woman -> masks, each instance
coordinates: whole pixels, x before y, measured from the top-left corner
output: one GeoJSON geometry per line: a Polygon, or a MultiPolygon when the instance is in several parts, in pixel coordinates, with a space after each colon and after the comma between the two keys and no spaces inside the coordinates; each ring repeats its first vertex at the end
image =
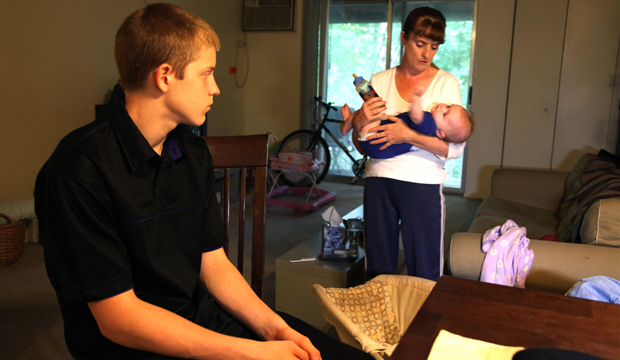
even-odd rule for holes
{"type": "Polygon", "coordinates": [[[359,151],[358,136],[361,127],[386,115],[395,123],[375,127],[373,131],[383,131],[366,137],[375,143],[383,143],[383,149],[393,144],[408,143],[418,149],[390,159],[371,159],[366,169],[366,184],[364,194],[364,210],[366,241],[366,275],[368,279],[380,274],[395,272],[399,247],[399,221],[401,226],[404,250],[409,275],[438,280],[443,271],[443,238],[445,218],[444,201],[442,186],[446,176],[445,159],[458,158],[462,153],[465,144],[450,144],[438,138],[422,135],[409,128],[403,121],[390,115],[409,111],[410,105],[407,100],[414,94],[420,95],[423,109],[428,111],[431,105],[438,102],[462,104],[458,80],[452,75],[435,67],[432,62],[440,44],[444,43],[445,19],[439,10],[421,6],[411,11],[404,25],[400,37],[405,50],[401,65],[374,75],[370,82],[381,98],[368,99],[353,115],[353,138],[359,151]]]}

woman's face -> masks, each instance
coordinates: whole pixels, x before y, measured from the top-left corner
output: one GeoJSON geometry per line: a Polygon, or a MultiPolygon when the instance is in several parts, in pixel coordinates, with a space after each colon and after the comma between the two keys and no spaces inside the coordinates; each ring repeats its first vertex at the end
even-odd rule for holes
{"type": "Polygon", "coordinates": [[[405,49],[403,59],[403,63],[411,67],[420,72],[422,72],[429,68],[440,44],[438,42],[422,36],[412,35],[407,39],[405,37],[405,33],[401,31],[401,42],[405,49]]]}

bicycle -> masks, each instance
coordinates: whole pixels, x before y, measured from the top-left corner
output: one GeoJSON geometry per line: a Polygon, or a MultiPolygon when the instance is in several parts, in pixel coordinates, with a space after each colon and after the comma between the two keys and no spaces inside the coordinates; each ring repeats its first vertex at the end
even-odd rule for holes
{"type": "MultiPolygon", "coordinates": [[[[310,153],[313,159],[323,162],[325,163],[318,167],[314,172],[316,184],[320,183],[325,177],[330,169],[331,159],[330,151],[326,141],[323,137],[323,131],[330,135],[334,142],[339,146],[352,162],[352,169],[354,176],[350,183],[355,184],[357,180],[364,177],[364,171],[368,158],[365,154],[362,159],[355,159],[345,145],[340,141],[336,137],[325,125],[327,122],[336,123],[341,123],[344,121],[327,118],[331,110],[340,111],[330,103],[326,102],[320,97],[315,96],[314,99],[317,103],[317,111],[321,105],[325,108],[325,113],[320,121],[313,125],[314,130],[308,130],[304,129],[295,131],[286,136],[282,142],[278,154],[281,152],[300,152],[305,151],[310,153]]],[[[306,176],[301,176],[292,172],[282,174],[282,179],[287,185],[294,186],[310,186],[313,182],[306,176]]]]}

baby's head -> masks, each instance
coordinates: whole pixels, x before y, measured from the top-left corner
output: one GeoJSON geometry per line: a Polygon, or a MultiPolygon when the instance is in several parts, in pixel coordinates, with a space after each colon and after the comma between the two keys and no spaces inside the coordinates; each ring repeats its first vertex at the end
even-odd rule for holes
{"type": "Polygon", "coordinates": [[[473,130],[474,124],[473,118],[466,109],[459,105],[436,104],[431,110],[431,114],[435,121],[437,128],[437,137],[441,138],[452,143],[461,143],[468,139],[473,130]]]}

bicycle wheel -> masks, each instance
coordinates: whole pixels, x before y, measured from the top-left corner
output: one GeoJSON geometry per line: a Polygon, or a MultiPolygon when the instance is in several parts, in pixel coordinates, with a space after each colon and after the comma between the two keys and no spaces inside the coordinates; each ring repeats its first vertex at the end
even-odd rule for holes
{"type": "MultiPolygon", "coordinates": [[[[324,139],[318,135],[314,136],[315,132],[310,130],[298,130],[286,136],[282,142],[279,152],[296,152],[307,151],[311,153],[313,159],[325,162],[325,164],[318,167],[314,172],[315,180],[317,184],[323,180],[329,170],[330,160],[330,155],[328,146],[324,139]]],[[[310,186],[312,183],[308,177],[302,174],[293,172],[284,172],[281,177],[286,184],[292,186],[310,186]]]]}
{"type": "Polygon", "coordinates": [[[355,161],[352,166],[352,170],[354,174],[357,178],[364,178],[365,176],[365,168],[368,161],[368,158],[365,154],[364,157],[355,161]]]}

